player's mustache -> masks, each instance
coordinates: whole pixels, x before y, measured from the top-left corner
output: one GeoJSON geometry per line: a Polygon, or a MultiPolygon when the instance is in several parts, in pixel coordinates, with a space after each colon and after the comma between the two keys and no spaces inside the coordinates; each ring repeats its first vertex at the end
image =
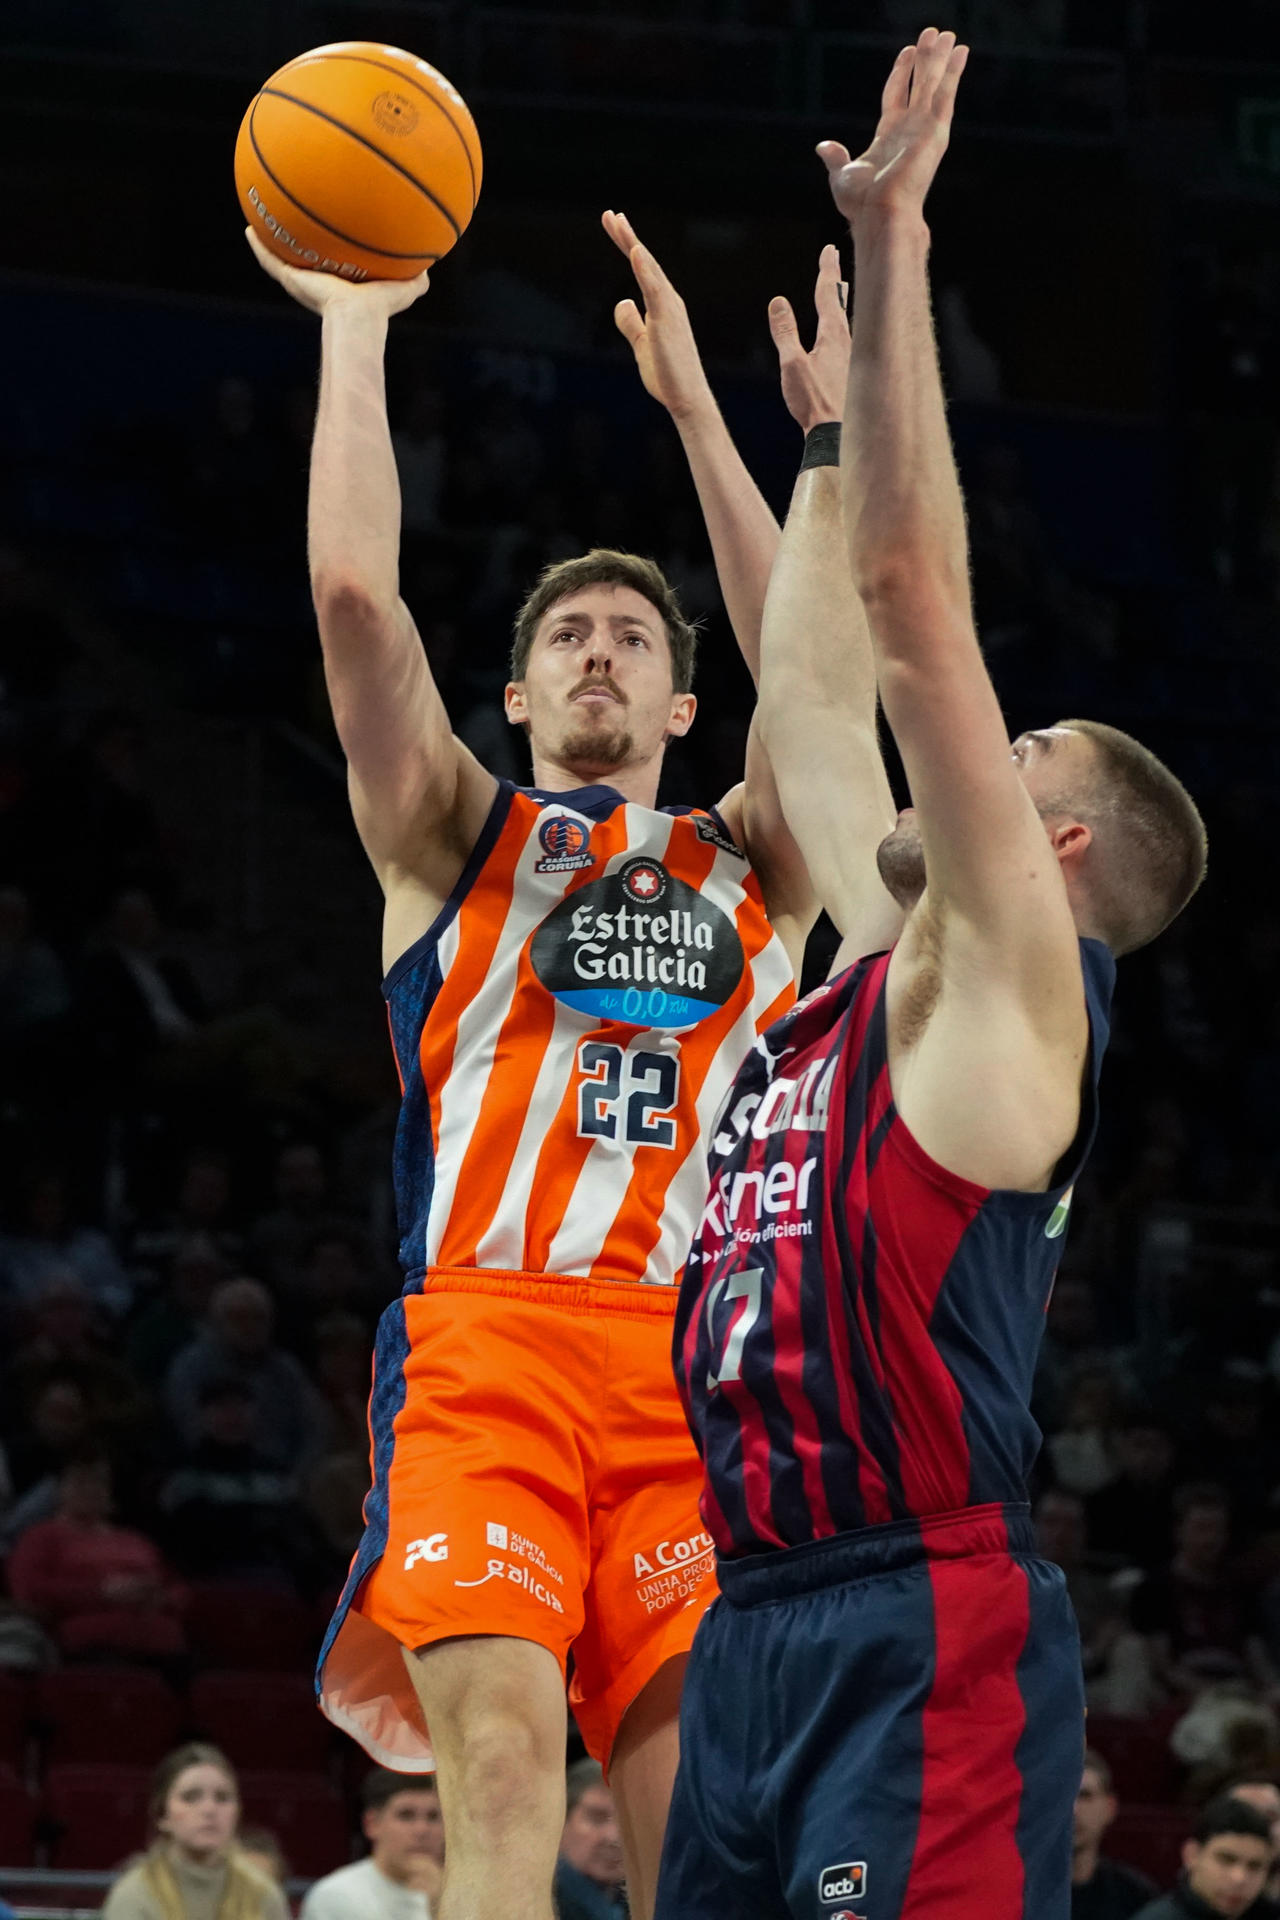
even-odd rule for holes
{"type": "Polygon", "coordinates": [[[614,683],[605,676],[599,675],[589,675],[583,677],[573,688],[569,696],[571,702],[584,692],[598,690],[606,693],[619,704],[626,704],[626,697],[614,683]]]}

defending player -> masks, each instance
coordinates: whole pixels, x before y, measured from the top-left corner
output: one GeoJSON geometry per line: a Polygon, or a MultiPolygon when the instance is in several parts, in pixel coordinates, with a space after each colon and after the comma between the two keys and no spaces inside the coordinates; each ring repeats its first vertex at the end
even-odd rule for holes
{"type": "Polygon", "coordinates": [[[1039,1443],[1028,1395],[1072,1188],[1093,1136],[1115,956],[1153,939],[1194,893],[1205,867],[1204,829],[1189,796],[1152,754],[1108,727],[1065,721],[1009,742],[973,629],[961,496],[951,455],[929,310],[924,197],[945,146],[966,50],[932,29],[894,65],[873,146],[855,163],[836,145],[820,149],[855,240],[856,298],[842,464],[798,488],[765,606],[760,714],[789,820],[844,939],[831,980],[763,1036],[738,1075],[713,1137],[710,1200],[686,1268],[677,1322],[677,1369],[708,1474],[703,1513],[718,1550],[722,1594],[701,1625],[685,1684],[682,1755],[658,1897],[662,1920],[705,1920],[731,1912],[783,1920],[1067,1920],[1071,1821],[1084,1729],[1078,1641],[1061,1574],[1034,1556],[1024,1484],[1039,1443]],[[835,614],[841,489],[851,567],[870,625],[879,690],[916,801],[879,847],[878,869],[906,915],[889,952],[869,950],[867,864],[849,832],[868,810],[868,745],[857,617],[835,614]],[[822,781],[792,778],[796,738],[827,771],[822,781]]]}
{"type": "MultiPolygon", "coordinates": [[[[324,1709],[387,1766],[414,1771],[435,1762],[450,1846],[440,1920],[545,1920],[563,1811],[564,1669],[572,1647],[574,1710],[591,1751],[608,1765],[626,1843],[633,1914],[649,1914],[675,1759],[676,1708],[685,1655],[714,1583],[697,1507],[701,1474],[669,1372],[674,1285],[705,1197],[705,1128],[747,1046],[788,1005],[813,899],[757,745],[749,746],[748,780],[711,813],[654,810],[664,744],[690,726],[693,636],[658,569],[629,555],[596,553],[548,570],[519,614],[506,713],[531,736],[534,787],[497,782],[454,737],[397,580],[399,501],[382,381],[386,324],[426,283],[353,285],[286,267],[255,247],[263,267],[323,319],[323,363],[310,496],[310,561],[327,677],[358,827],[385,892],[384,954],[391,1029],[404,1091],[395,1162],[407,1287],[380,1325],[371,1412],[374,1454],[366,1533],[321,1659],[324,1709]]],[[[743,470],[705,383],[681,302],[618,215],[605,223],[635,264],[649,312],[619,311],[647,382],[680,425],[744,650],[753,652],[777,526],[743,470]]]]}

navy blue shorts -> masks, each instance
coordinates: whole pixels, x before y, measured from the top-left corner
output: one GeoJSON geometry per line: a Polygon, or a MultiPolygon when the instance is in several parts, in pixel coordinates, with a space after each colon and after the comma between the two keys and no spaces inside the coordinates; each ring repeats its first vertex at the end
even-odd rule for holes
{"type": "Polygon", "coordinates": [[[721,1592],[694,1639],[681,1708],[681,1760],[667,1831],[654,1920],[983,1920],[1069,1920],[1072,1813],[1084,1748],[1084,1706],[1078,1633],[1060,1569],[1036,1557],[1026,1509],[993,1505],[927,1521],[896,1524],[720,1565],[721,1592]]]}

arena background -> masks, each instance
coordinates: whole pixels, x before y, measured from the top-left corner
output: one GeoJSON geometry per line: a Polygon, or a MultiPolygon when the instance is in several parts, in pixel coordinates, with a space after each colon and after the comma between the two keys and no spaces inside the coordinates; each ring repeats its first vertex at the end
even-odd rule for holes
{"type": "MultiPolygon", "coordinates": [[[[623,207],[685,295],[724,410],[768,497],[783,510],[800,448],[777,391],[764,307],[779,290],[806,306],[819,245],[840,235],[812,143],[867,137],[887,55],[935,16],[907,0],[653,0],[644,8],[225,0],[5,0],[0,58],[0,1199],[0,1550],[57,1509],[62,1466],[91,1447],[109,1460],[117,1523],[157,1543],[170,1587],[154,1607],[85,1631],[65,1603],[23,1590],[0,1602],[0,1890],[18,1905],[97,1905],[94,1880],[139,1844],[146,1772],[185,1729],[217,1734],[243,1772],[246,1804],[305,1878],[351,1857],[360,1758],[309,1705],[309,1654],[358,1533],[371,1328],[396,1285],[388,1169],[396,1090],[378,990],[378,898],[347,818],[341,766],[324,704],[305,568],[304,505],[319,332],[253,265],[231,187],[231,145],[249,93],[283,59],[334,37],[385,37],[439,64],[475,109],[487,178],[474,224],[417,309],[391,327],[390,395],[405,490],[404,586],[458,727],[497,771],[525,772],[499,708],[511,609],[542,563],[599,542],[653,553],[707,623],[694,736],[671,755],[666,795],[710,802],[737,776],[749,704],[674,431],[642,391],[610,316],[629,273],[598,227],[601,207],[623,207]],[[267,1289],[227,1297],[211,1330],[209,1295],[238,1275],[267,1289]]],[[[1240,1712],[1214,1694],[1187,1735],[1189,1700],[1142,1676],[1153,1601],[1187,1487],[1210,1481],[1230,1502],[1230,1548],[1207,1579],[1280,1673],[1280,1138],[1280,921],[1273,846],[1280,791],[1277,450],[1280,20],[1269,0],[957,0],[944,18],[975,45],[953,149],[931,206],[939,329],[970,515],[980,631],[1013,730],[1077,712],[1136,729],[1192,787],[1210,827],[1210,879],[1173,932],[1122,967],[1100,1145],[1078,1201],[1037,1385],[1047,1546],[1068,1564],[1092,1665],[1093,1737],[1110,1757],[1125,1806],[1108,1844],[1167,1884],[1191,1803],[1234,1758],[1280,1763],[1272,1686],[1223,1645],[1240,1712]]]]}

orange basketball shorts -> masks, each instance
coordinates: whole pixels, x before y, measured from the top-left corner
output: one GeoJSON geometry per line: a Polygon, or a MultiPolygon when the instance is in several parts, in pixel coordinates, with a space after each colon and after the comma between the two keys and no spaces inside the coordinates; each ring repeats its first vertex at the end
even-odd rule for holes
{"type": "Polygon", "coordinates": [[[571,1703],[588,1750],[606,1765],[627,1707],[669,1658],[686,1652],[715,1591],[713,1547],[698,1514],[702,1472],[673,1383],[670,1352],[676,1289],[508,1272],[438,1269],[385,1312],[379,1327],[370,1410],[373,1486],[365,1504],[365,1532],[320,1656],[316,1687],[325,1713],[386,1767],[412,1772],[432,1766],[431,1738],[401,1652],[460,1635],[504,1635],[535,1641],[565,1665],[573,1649],[571,1703]]]}

